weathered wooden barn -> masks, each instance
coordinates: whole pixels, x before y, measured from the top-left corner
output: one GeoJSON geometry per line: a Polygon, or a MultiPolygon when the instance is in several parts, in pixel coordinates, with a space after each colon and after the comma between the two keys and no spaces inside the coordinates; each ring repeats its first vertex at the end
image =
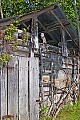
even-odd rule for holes
{"type": "MultiPolygon", "coordinates": [[[[53,114],[56,116],[61,106],[64,102],[68,102],[72,101],[75,102],[79,97],[80,93],[79,66],[80,66],[79,59],[79,44],[78,35],[76,30],[72,24],[66,17],[59,5],[55,4],[40,10],[36,11],[22,15],[16,16],[17,17],[5,18],[0,20],[0,29],[4,29],[12,23],[14,23],[15,19],[19,20],[19,23],[17,37],[21,34],[21,32],[22,28],[26,28],[27,31],[29,36],[28,42],[22,45],[17,46],[18,48],[16,51],[11,53],[12,56],[7,65],[5,67],[2,62],[0,69],[0,119],[2,119],[6,114],[9,117],[14,116],[14,120],[38,120],[39,118],[39,102],[43,107],[46,105],[48,106],[48,110],[47,115],[53,114]]],[[[18,40],[22,39],[18,38],[18,40]]]]}

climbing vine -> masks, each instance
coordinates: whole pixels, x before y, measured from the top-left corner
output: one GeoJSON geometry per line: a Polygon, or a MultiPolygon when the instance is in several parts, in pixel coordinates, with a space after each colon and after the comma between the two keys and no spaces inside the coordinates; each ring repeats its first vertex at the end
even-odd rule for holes
{"type": "Polygon", "coordinates": [[[8,61],[11,57],[11,53],[17,50],[17,46],[19,46],[20,44],[20,46],[26,43],[28,40],[27,32],[25,28],[22,29],[22,33],[21,38],[23,40],[19,40],[18,37],[18,27],[13,24],[11,24],[6,28],[4,29],[2,34],[3,34],[1,39],[2,41],[1,40],[2,44],[2,49],[1,50],[0,61],[5,63],[9,62],[8,61]]]}
{"type": "Polygon", "coordinates": [[[11,58],[10,54],[5,54],[7,53],[2,52],[0,57],[0,61],[6,63],[7,63],[10,58],[11,58]]]}

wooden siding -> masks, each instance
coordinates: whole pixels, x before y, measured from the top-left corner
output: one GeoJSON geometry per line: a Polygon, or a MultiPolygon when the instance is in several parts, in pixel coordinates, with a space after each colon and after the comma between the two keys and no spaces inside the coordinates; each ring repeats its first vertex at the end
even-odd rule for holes
{"type": "Polygon", "coordinates": [[[14,119],[17,120],[28,120],[30,117],[30,120],[38,120],[39,116],[39,106],[37,102],[35,101],[39,99],[39,65],[38,58],[19,57],[13,57],[9,62],[7,66],[6,66],[2,69],[1,90],[1,117],[8,114],[10,115],[14,115],[14,119]]]}

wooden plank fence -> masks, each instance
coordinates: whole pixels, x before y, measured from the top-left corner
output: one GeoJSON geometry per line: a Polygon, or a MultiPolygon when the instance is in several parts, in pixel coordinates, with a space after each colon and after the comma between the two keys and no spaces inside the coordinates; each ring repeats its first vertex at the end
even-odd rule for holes
{"type": "Polygon", "coordinates": [[[39,99],[39,66],[39,62],[38,58],[34,58],[24,57],[18,56],[20,57],[14,56],[16,57],[11,58],[11,60],[9,61],[7,66],[1,68],[1,109],[0,107],[1,111],[0,111],[1,116],[0,116],[2,120],[2,116],[7,115],[14,115],[14,120],[38,120],[39,116],[39,104],[35,101],[39,99]]]}

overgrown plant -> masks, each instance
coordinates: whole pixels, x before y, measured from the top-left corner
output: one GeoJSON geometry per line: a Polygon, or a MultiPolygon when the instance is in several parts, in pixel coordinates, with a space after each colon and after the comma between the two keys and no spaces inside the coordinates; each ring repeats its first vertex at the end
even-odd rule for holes
{"type": "Polygon", "coordinates": [[[48,106],[45,105],[44,107],[41,103],[40,105],[40,110],[39,108],[40,116],[46,116],[48,112],[48,106]]]}
{"type": "Polygon", "coordinates": [[[50,116],[43,116],[43,117],[39,119],[41,120],[54,120],[54,117],[50,116]]]}
{"type": "Polygon", "coordinates": [[[72,105],[68,104],[64,105],[64,106],[59,113],[56,119],[54,120],[80,120],[80,101],[76,101],[76,103],[72,105]]]}
{"type": "Polygon", "coordinates": [[[16,49],[17,51],[17,46],[19,45],[23,45],[24,42],[24,44],[28,41],[27,32],[25,28],[21,29],[23,30],[22,35],[22,41],[18,40],[18,27],[13,24],[9,24],[11,25],[9,26],[5,29],[4,30],[2,34],[4,35],[1,36],[1,40],[2,44],[1,42],[2,46],[0,60],[2,62],[7,63],[11,57],[11,53],[15,51],[16,49]]]}
{"type": "Polygon", "coordinates": [[[39,110],[40,116],[40,120],[54,120],[54,117],[52,116],[48,116],[47,113],[48,115],[48,111],[49,107],[46,105],[44,105],[40,104],[40,109],[39,110]]]}
{"type": "Polygon", "coordinates": [[[11,58],[10,54],[7,54],[3,52],[1,54],[0,61],[6,63],[7,63],[10,58],[11,58]]]}

